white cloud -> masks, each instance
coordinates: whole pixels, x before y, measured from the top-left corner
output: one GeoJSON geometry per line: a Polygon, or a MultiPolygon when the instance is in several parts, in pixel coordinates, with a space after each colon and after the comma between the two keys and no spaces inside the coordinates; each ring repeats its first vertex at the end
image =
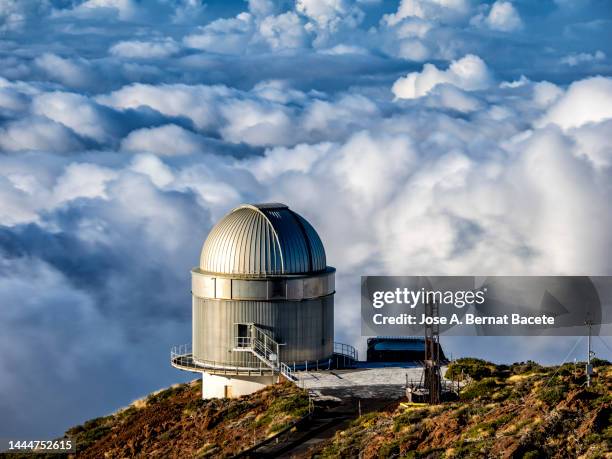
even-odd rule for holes
{"type": "Polygon", "coordinates": [[[10,87],[3,87],[0,83],[0,114],[4,114],[5,116],[14,115],[25,112],[29,106],[29,101],[26,95],[15,89],[10,87]]]}
{"type": "Polygon", "coordinates": [[[587,157],[599,168],[604,168],[612,166],[612,136],[609,134],[612,130],[612,118],[596,124],[587,124],[581,127],[571,129],[568,133],[575,141],[577,145],[577,155],[587,157]]]}
{"type": "Polygon", "coordinates": [[[468,91],[488,88],[492,82],[492,76],[484,61],[477,56],[473,55],[467,55],[458,60],[452,62],[447,70],[439,70],[434,64],[425,64],[421,72],[413,72],[397,80],[392,87],[392,91],[397,98],[404,99],[412,99],[421,97],[425,95],[438,84],[448,83],[468,91]]]}
{"type": "Polygon", "coordinates": [[[418,18],[443,22],[452,22],[463,19],[468,13],[470,9],[469,1],[463,0],[402,0],[399,5],[396,13],[392,14],[386,15],[384,19],[389,25],[394,25],[406,18],[416,17],[418,18]]]}
{"type": "Polygon", "coordinates": [[[263,19],[259,25],[259,33],[272,49],[299,48],[306,46],[308,37],[299,16],[293,12],[290,11],[276,16],[268,16],[263,19]]]}
{"type": "Polygon", "coordinates": [[[248,159],[239,165],[243,167],[255,176],[259,182],[263,182],[289,172],[297,172],[308,174],[321,158],[332,148],[332,144],[327,142],[313,145],[303,144],[299,144],[292,148],[278,147],[267,149],[265,153],[265,158],[258,158],[248,159]],[[287,157],[291,157],[291,161],[286,161],[287,157]]]}
{"type": "Polygon", "coordinates": [[[592,54],[588,53],[583,53],[571,54],[566,56],[561,59],[561,63],[570,66],[576,66],[582,64],[596,61],[600,61],[605,60],[606,56],[604,52],[599,50],[592,54]]]}
{"type": "Polygon", "coordinates": [[[311,139],[332,140],[340,140],[346,138],[356,131],[368,127],[372,120],[380,118],[380,111],[377,105],[363,95],[343,95],[332,101],[322,100],[313,100],[306,108],[302,115],[301,125],[311,139]]]}
{"type": "Polygon", "coordinates": [[[365,48],[357,46],[351,45],[342,44],[338,44],[330,48],[318,50],[318,52],[322,54],[333,55],[368,55],[369,51],[365,48]]]}
{"type": "Polygon", "coordinates": [[[536,83],[533,87],[533,99],[537,106],[542,108],[546,108],[555,101],[563,94],[563,90],[558,86],[552,83],[545,81],[536,83]]]}
{"type": "Polygon", "coordinates": [[[214,128],[220,124],[220,114],[217,105],[222,99],[234,96],[236,91],[223,86],[211,86],[197,85],[193,86],[181,84],[169,85],[158,85],[134,84],[122,88],[107,95],[102,95],[96,99],[101,103],[119,109],[136,108],[146,106],[158,111],[166,116],[187,117],[192,120],[197,128],[204,130],[214,128]]]}
{"type": "Polygon", "coordinates": [[[60,124],[45,118],[37,117],[32,117],[8,123],[3,127],[0,127],[0,150],[12,152],[27,151],[51,151],[61,153],[65,153],[78,150],[82,148],[82,144],[72,131],[60,124]]]}
{"type": "Polygon", "coordinates": [[[279,105],[268,103],[261,103],[257,101],[237,99],[225,102],[219,109],[222,115],[227,121],[219,130],[224,139],[236,143],[243,142],[253,145],[263,146],[268,145],[285,145],[294,143],[295,133],[291,131],[292,121],[288,109],[279,105]]]}
{"type": "Polygon", "coordinates": [[[505,32],[510,32],[518,30],[523,27],[523,22],[518,12],[510,1],[502,0],[497,0],[491,7],[487,15],[482,13],[472,18],[471,23],[477,26],[485,26],[493,30],[505,32]]]}
{"type": "Polygon", "coordinates": [[[34,59],[34,63],[47,74],[50,79],[57,81],[67,86],[77,88],[84,88],[91,84],[93,77],[87,61],[80,59],[75,59],[63,58],[57,55],[50,53],[46,53],[34,59]]]}
{"type": "Polygon", "coordinates": [[[5,0],[0,3],[0,32],[17,31],[25,27],[30,20],[39,16],[44,16],[49,13],[51,7],[50,3],[46,1],[30,0],[5,0]]]}
{"type": "Polygon", "coordinates": [[[180,46],[171,38],[166,38],[166,39],[154,41],[146,41],[134,40],[122,41],[115,44],[109,50],[112,55],[128,58],[145,59],[155,59],[167,57],[175,54],[180,50],[180,46]]]}
{"type": "Polygon", "coordinates": [[[539,122],[540,127],[549,123],[554,123],[564,129],[581,126],[587,123],[594,122],[599,122],[606,119],[612,118],[612,78],[600,77],[592,77],[572,83],[564,95],[557,100],[539,122]]]}
{"type": "Polygon", "coordinates": [[[53,191],[53,201],[55,205],[77,198],[107,198],[106,189],[106,183],[111,180],[117,177],[118,173],[112,169],[89,163],[71,163],[66,168],[64,172],[58,179],[53,191]]]}
{"type": "Polygon", "coordinates": [[[399,22],[385,23],[382,28],[382,48],[387,54],[401,58],[416,61],[423,61],[431,57],[436,46],[427,39],[428,33],[434,29],[434,24],[430,21],[417,17],[408,17],[399,22]]]}
{"type": "MultiPolygon", "coordinates": [[[[530,196],[531,202],[526,205],[525,219],[530,215],[534,218],[527,240],[532,247],[537,247],[541,254],[546,254],[547,260],[543,264],[548,272],[562,271],[586,274],[584,266],[590,265],[593,272],[604,272],[609,268],[608,263],[598,256],[597,252],[611,243],[610,236],[603,228],[611,223],[609,213],[606,212],[608,193],[596,181],[597,174],[588,160],[573,154],[571,142],[558,132],[546,130],[533,135],[522,149],[523,153],[519,162],[523,177],[519,183],[524,187],[521,193],[530,196]],[[584,225],[590,221],[598,221],[599,225],[584,225]]],[[[521,225],[523,232],[529,223],[525,220],[521,225]]]]}
{"type": "Polygon", "coordinates": [[[315,22],[319,26],[323,28],[335,28],[341,20],[354,11],[350,0],[296,0],[295,9],[315,22]]]}
{"type": "Polygon", "coordinates": [[[213,53],[234,54],[241,54],[245,52],[252,37],[254,25],[253,16],[248,13],[241,13],[234,18],[224,19],[218,19],[203,27],[197,32],[186,36],[183,41],[187,46],[198,49],[209,51],[213,53]]]}
{"type": "Polygon", "coordinates": [[[202,152],[204,148],[203,138],[176,125],[171,124],[153,128],[145,128],[133,131],[121,142],[121,149],[134,152],[149,152],[164,156],[191,154],[202,152]]]}
{"type": "Polygon", "coordinates": [[[132,0],[88,0],[75,7],[75,12],[79,13],[95,15],[100,10],[109,10],[115,12],[121,20],[129,20],[138,17],[138,15],[143,13],[136,2],[132,0]]]}
{"type": "Polygon", "coordinates": [[[33,112],[65,125],[81,136],[88,137],[102,143],[112,143],[119,131],[119,126],[104,112],[103,108],[86,97],[78,94],[62,92],[48,92],[35,97],[33,101],[33,112]]]}
{"type": "Polygon", "coordinates": [[[173,182],[175,178],[170,168],[166,165],[156,156],[145,154],[139,154],[134,159],[131,165],[130,169],[148,177],[157,187],[164,187],[173,182]]]}
{"type": "MultiPolygon", "coordinates": [[[[252,94],[230,89],[222,86],[186,85],[167,85],[159,86],[136,84],[97,98],[99,102],[119,109],[134,108],[148,106],[167,116],[186,117],[192,120],[196,128],[205,133],[216,132],[224,139],[234,143],[245,143],[259,146],[275,144],[284,145],[299,142],[300,136],[291,129],[291,109],[264,97],[267,92],[258,96],[263,87],[256,87],[252,94]]],[[[189,136],[190,140],[181,146],[186,148],[186,143],[190,143],[189,152],[195,151],[194,136],[189,136]]],[[[147,137],[144,130],[142,134],[138,134],[139,139],[147,137]]],[[[153,129],[149,134],[158,133],[153,129]]],[[[129,147],[135,145],[130,140],[129,147]]],[[[155,148],[153,144],[146,147],[155,148]]]]}
{"type": "Polygon", "coordinates": [[[264,17],[272,16],[276,12],[277,8],[273,0],[248,0],[248,6],[249,10],[254,16],[259,17],[264,17]]]}
{"type": "Polygon", "coordinates": [[[427,105],[442,108],[447,108],[464,113],[471,113],[483,107],[480,101],[466,92],[456,87],[457,86],[443,84],[437,86],[430,91],[426,103],[427,105]]]}
{"type": "Polygon", "coordinates": [[[406,177],[414,165],[416,157],[412,147],[412,141],[408,136],[398,135],[389,136],[382,133],[378,135],[373,135],[367,132],[360,132],[351,137],[340,149],[335,152],[330,165],[331,172],[339,188],[348,191],[353,198],[347,205],[352,207],[358,205],[362,212],[366,213],[374,207],[389,199],[395,190],[395,185],[401,178],[406,177]]]}
{"type": "Polygon", "coordinates": [[[292,88],[289,82],[281,80],[268,80],[256,84],[251,92],[257,97],[282,104],[297,103],[302,104],[310,98],[303,92],[292,88]]]}

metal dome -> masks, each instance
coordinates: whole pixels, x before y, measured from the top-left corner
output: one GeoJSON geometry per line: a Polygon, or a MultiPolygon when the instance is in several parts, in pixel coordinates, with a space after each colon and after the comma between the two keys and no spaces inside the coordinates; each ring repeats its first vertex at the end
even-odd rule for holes
{"type": "Polygon", "coordinates": [[[205,272],[258,277],[273,275],[304,274],[326,270],[326,258],[323,245],[316,231],[306,220],[283,204],[266,204],[242,205],[230,212],[212,229],[204,244],[200,260],[200,269],[205,272]]]}

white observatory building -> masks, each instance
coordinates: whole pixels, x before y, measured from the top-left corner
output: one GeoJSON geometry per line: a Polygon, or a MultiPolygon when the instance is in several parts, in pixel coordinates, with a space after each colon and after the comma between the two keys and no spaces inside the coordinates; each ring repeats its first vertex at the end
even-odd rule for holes
{"type": "MultiPolygon", "coordinates": [[[[307,221],[284,204],[242,205],[234,209],[213,227],[204,243],[198,267],[192,269],[192,344],[175,347],[171,352],[171,364],[177,368],[203,374],[203,398],[236,397],[251,393],[277,381],[281,375],[290,380],[294,379],[294,372],[310,368],[329,368],[337,358],[334,347],[334,268],[327,265],[324,247],[317,233],[307,221]]],[[[342,346],[340,354],[350,354],[356,359],[350,346],[342,346]]]]}

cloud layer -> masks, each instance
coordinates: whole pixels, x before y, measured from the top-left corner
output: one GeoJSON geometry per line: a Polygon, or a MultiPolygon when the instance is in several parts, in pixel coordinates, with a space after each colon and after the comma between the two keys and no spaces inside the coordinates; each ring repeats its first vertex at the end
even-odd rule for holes
{"type": "MultiPolygon", "coordinates": [[[[197,263],[202,242],[213,223],[240,202],[284,201],[314,224],[325,242],[329,262],[338,268],[336,337],[341,341],[359,344],[359,276],[366,274],[612,274],[611,168],[612,88],[609,41],[603,39],[612,19],[604,1],[591,0],[572,6],[562,2],[476,2],[460,0],[403,0],[399,2],[324,0],[224,2],[160,1],[151,2],[91,0],[85,2],[33,1],[0,3],[0,300],[0,340],[10,351],[0,355],[0,430],[6,436],[56,435],[70,425],[109,412],[152,390],[188,377],[168,366],[169,345],[190,341],[189,269],[197,263]]],[[[493,348],[457,339],[447,353],[476,355],[507,361],[531,358],[553,362],[565,357],[567,341],[506,339],[493,348]]]]}

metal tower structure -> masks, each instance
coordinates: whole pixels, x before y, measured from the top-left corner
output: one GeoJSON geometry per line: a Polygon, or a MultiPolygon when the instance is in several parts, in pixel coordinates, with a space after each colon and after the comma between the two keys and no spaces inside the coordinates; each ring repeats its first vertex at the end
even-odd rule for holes
{"type": "MultiPolygon", "coordinates": [[[[440,351],[439,336],[439,324],[435,321],[431,321],[435,323],[425,325],[425,348],[424,371],[425,387],[428,392],[428,401],[431,405],[440,403],[441,395],[440,351]]],[[[439,316],[438,303],[428,301],[425,305],[425,313],[428,317],[435,318],[439,316]]]]}

